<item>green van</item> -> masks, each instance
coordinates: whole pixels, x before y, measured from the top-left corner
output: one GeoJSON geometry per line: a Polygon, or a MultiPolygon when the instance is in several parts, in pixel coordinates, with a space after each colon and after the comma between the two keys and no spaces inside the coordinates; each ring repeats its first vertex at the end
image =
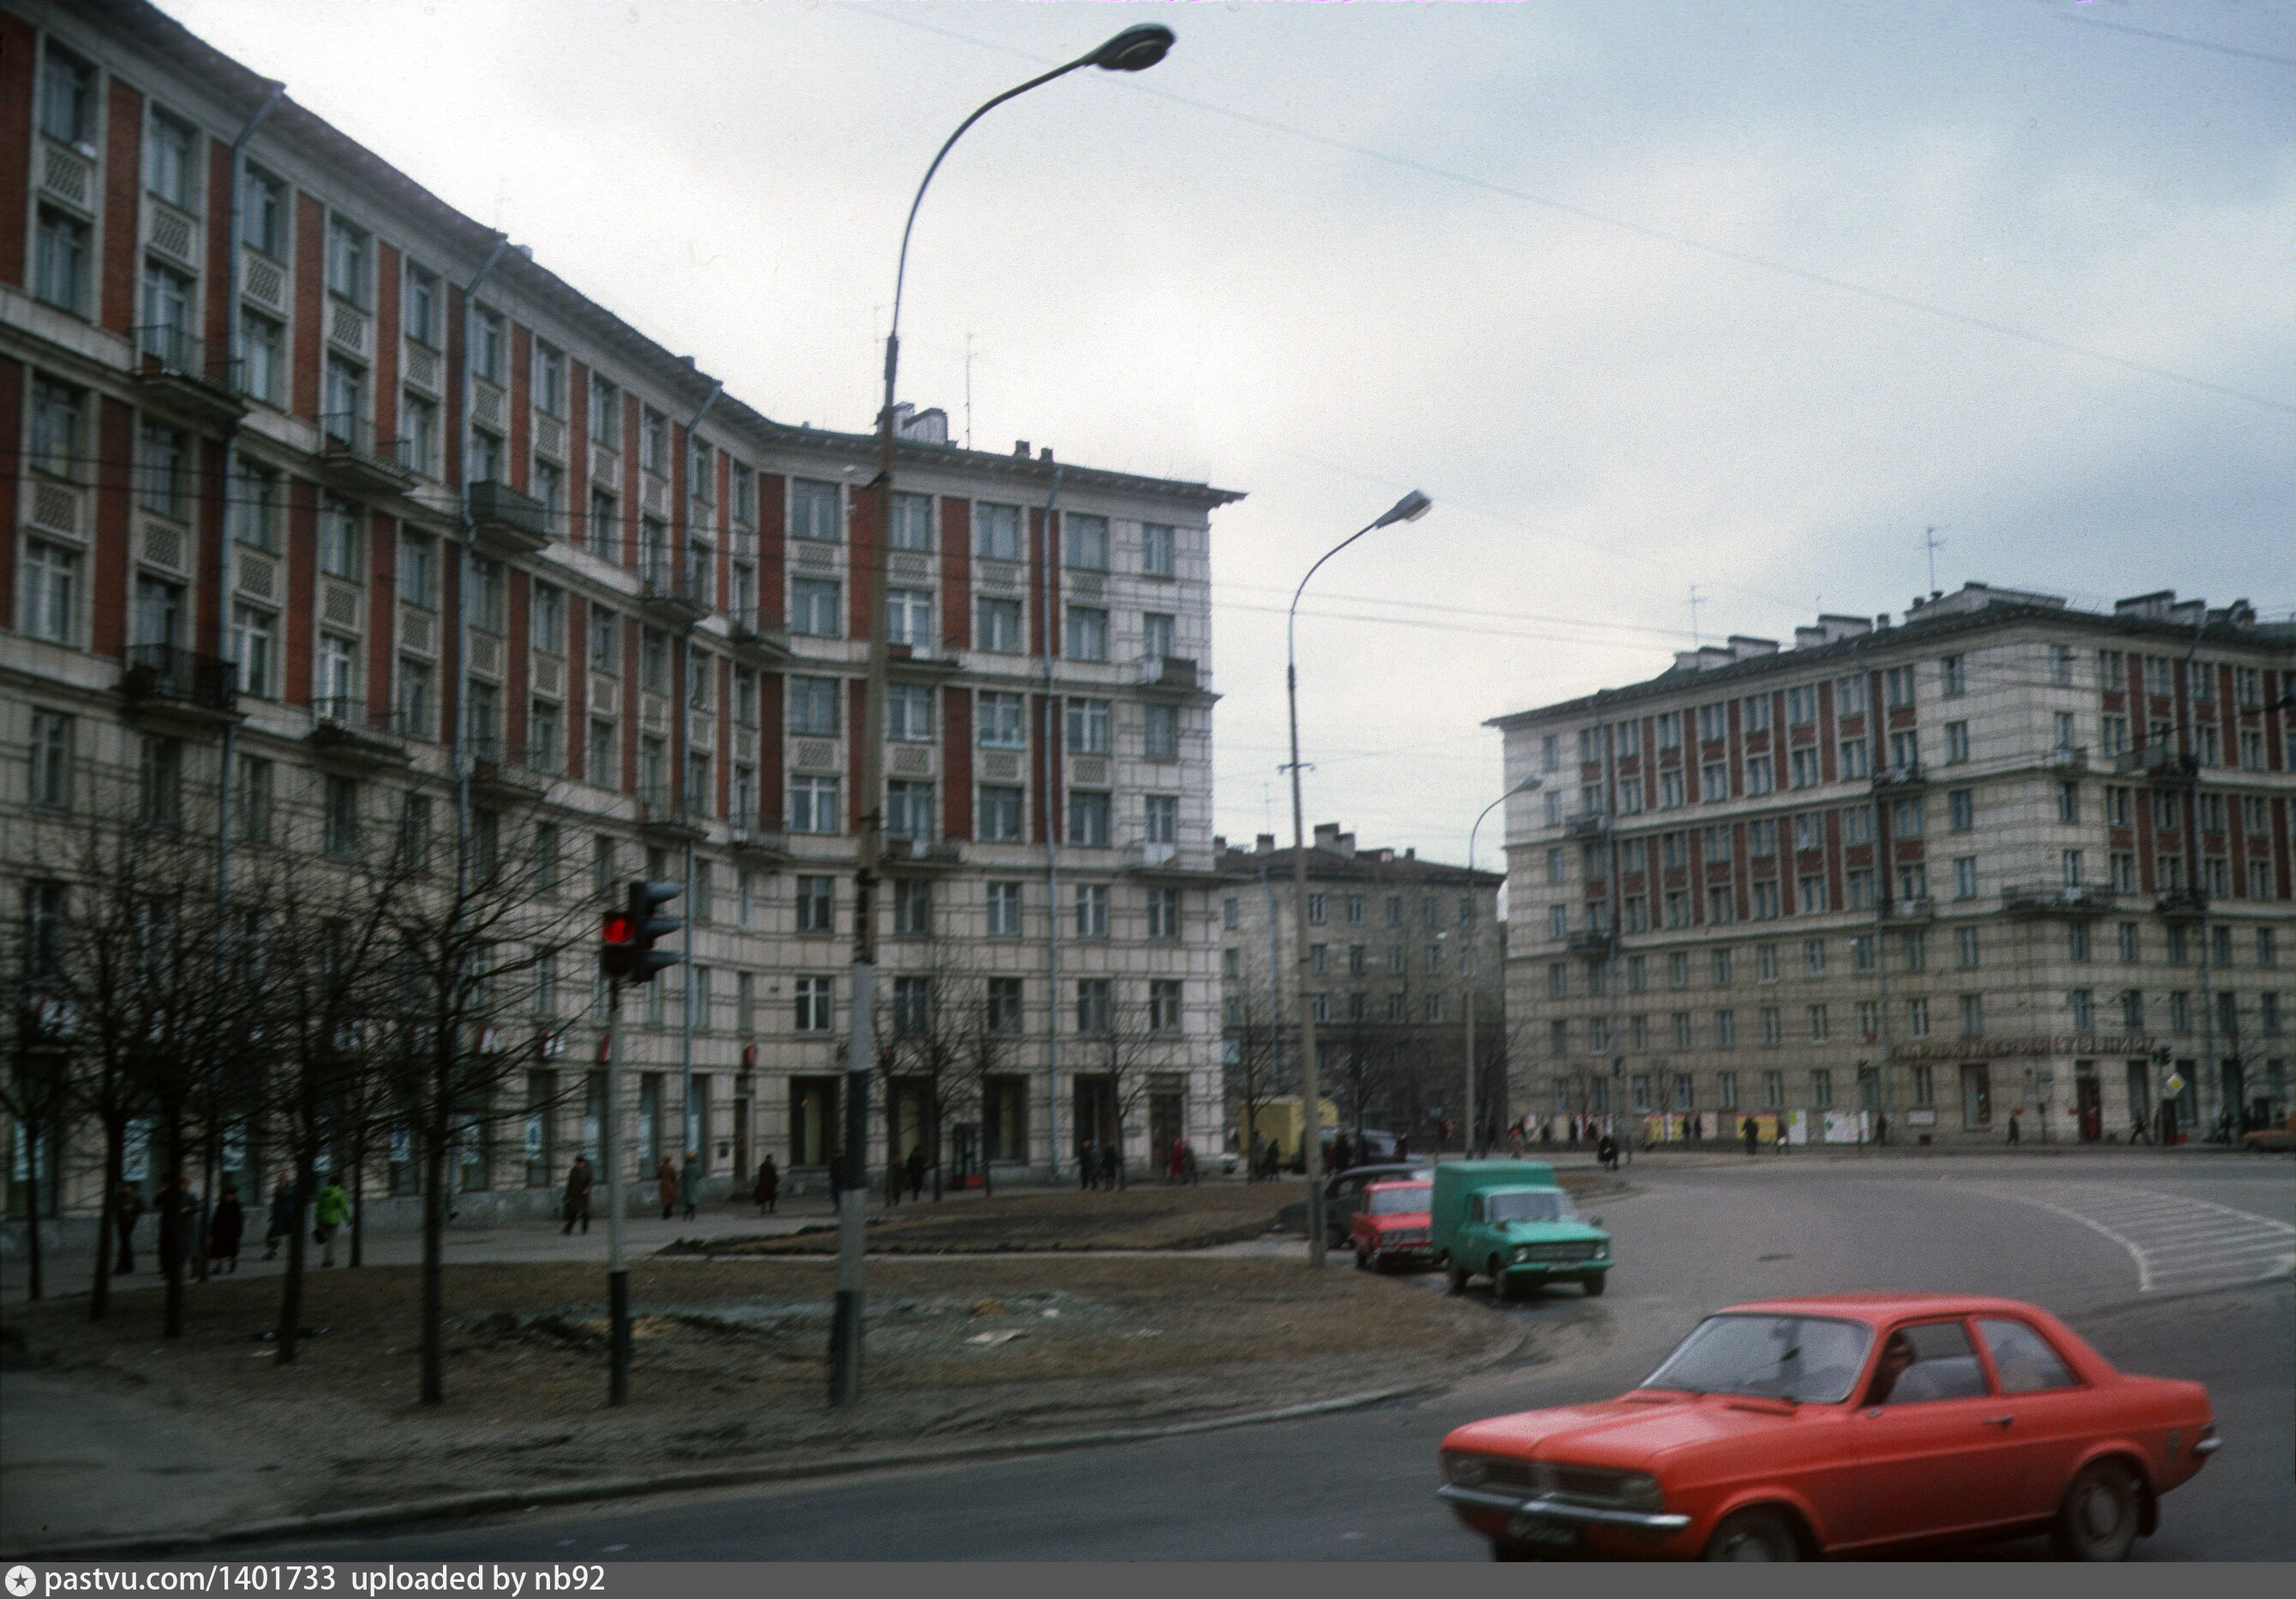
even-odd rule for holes
{"type": "Polygon", "coordinates": [[[1435,1168],[1430,1211],[1435,1262],[1446,1270],[1452,1292],[1462,1292],[1472,1276],[1488,1275],[1497,1297],[1510,1298],[1521,1288],[1554,1281],[1576,1281],[1589,1297],[1603,1293],[1612,1260],[1609,1235],[1578,1219],[1569,1195],[1556,1184],[1552,1168],[1544,1163],[1490,1160],[1444,1163],[1435,1168]]]}

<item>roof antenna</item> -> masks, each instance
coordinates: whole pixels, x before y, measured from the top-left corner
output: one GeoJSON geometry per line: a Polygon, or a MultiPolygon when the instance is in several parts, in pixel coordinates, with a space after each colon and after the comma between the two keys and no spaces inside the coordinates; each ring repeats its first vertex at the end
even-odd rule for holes
{"type": "Polygon", "coordinates": [[[1702,646],[1698,620],[1698,609],[1702,601],[1699,592],[1699,585],[1693,583],[1689,585],[1689,603],[1693,647],[1694,650],[1702,646]]]}
{"type": "Polygon", "coordinates": [[[964,447],[969,451],[972,446],[972,382],[974,334],[969,330],[966,335],[964,376],[964,447]]]}
{"type": "Polygon", "coordinates": [[[1928,591],[1933,595],[1939,592],[1935,567],[1935,559],[1937,551],[1945,547],[1948,542],[1936,537],[1939,533],[1947,529],[1951,525],[1932,525],[1925,527],[1923,543],[1927,555],[1929,581],[1928,591]]]}

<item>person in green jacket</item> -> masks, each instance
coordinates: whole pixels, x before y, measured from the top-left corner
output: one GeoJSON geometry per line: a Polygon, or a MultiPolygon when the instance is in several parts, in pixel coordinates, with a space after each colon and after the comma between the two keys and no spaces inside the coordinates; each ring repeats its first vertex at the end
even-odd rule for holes
{"type": "Polygon", "coordinates": [[[348,1215],[348,1200],[337,1177],[331,1174],[324,1181],[316,1196],[315,1210],[315,1233],[323,1248],[322,1267],[334,1267],[333,1242],[337,1232],[348,1215]]]}

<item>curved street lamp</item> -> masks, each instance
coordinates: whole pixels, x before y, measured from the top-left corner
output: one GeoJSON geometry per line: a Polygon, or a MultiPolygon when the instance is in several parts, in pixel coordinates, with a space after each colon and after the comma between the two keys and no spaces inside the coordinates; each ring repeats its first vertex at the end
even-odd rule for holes
{"type": "Polygon", "coordinates": [[[1427,495],[1414,489],[1382,515],[1325,552],[1300,580],[1287,612],[1287,657],[1286,684],[1290,729],[1290,773],[1294,829],[1292,868],[1294,895],[1295,990],[1303,1086],[1302,1154],[1308,1183],[1308,1212],[1310,1267],[1320,1268],[1325,1264],[1326,1248],[1320,1139],[1320,1096],[1314,1018],[1308,991],[1309,972],[1307,940],[1307,879],[1301,788],[1296,661],[1296,610],[1308,583],[1320,567],[1368,533],[1402,521],[1416,521],[1432,507],[1427,495]]]}
{"type": "MultiPolygon", "coordinates": [[[[1465,1105],[1467,1110],[1469,1154],[1473,1155],[1480,1149],[1483,1123],[1476,1095],[1475,948],[1474,929],[1471,926],[1462,973],[1464,998],[1465,1105]]],[[[1472,894],[1477,837],[1480,825],[1489,813],[1513,797],[1543,787],[1543,779],[1532,773],[1485,807],[1472,826],[1467,862],[1472,894]]]]}
{"type": "Polygon", "coordinates": [[[978,107],[943,143],[917,188],[903,229],[883,370],[883,399],[877,420],[879,466],[872,486],[878,495],[876,546],[871,562],[870,628],[864,712],[862,825],[857,861],[842,1161],[840,1174],[838,1264],[830,1350],[830,1397],[832,1404],[847,1404],[859,1396],[862,1340],[869,1081],[877,1059],[874,1024],[876,943],[873,900],[883,849],[883,735],[888,653],[884,562],[891,543],[899,314],[910,239],[924,194],[943,160],[958,139],[989,110],[1086,65],[1114,71],[1140,71],[1163,60],[1176,36],[1158,23],[1124,29],[1083,56],[1009,89],[978,107]]]}

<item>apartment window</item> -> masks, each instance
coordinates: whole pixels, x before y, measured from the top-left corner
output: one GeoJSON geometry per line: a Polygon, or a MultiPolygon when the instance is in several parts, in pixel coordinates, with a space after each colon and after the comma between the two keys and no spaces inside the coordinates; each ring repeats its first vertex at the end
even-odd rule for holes
{"type": "Polygon", "coordinates": [[[642,409],[640,461],[643,470],[657,476],[667,477],[669,466],[669,426],[667,417],[647,406],[642,409]]]}
{"type": "Polygon", "coordinates": [[[1761,1044],[1766,1047],[1776,1047],[1782,1043],[1782,1020],[1780,1009],[1775,1006],[1761,1007],[1759,1013],[1761,1044]]]}
{"type": "Polygon", "coordinates": [[[69,809],[70,804],[74,717],[59,713],[35,711],[31,718],[31,742],[28,798],[34,808],[58,812],[69,809]]]}
{"type": "Polygon", "coordinates": [[[1022,843],[1022,790],[1017,787],[982,786],[979,792],[978,831],[982,843],[1022,843]]]}
{"type": "Polygon", "coordinates": [[[838,695],[836,679],[794,676],[788,679],[788,718],[791,735],[833,738],[839,734],[837,709],[838,695]]]}
{"type": "Polygon", "coordinates": [[[233,610],[233,652],[237,669],[236,682],[238,692],[258,698],[274,698],[275,691],[277,619],[273,612],[243,604],[235,604],[233,610]]]}
{"type": "Polygon", "coordinates": [[[834,933],[834,878],[829,876],[801,875],[796,879],[795,893],[796,931],[802,934],[829,935],[834,933]]]}
{"type": "Polygon", "coordinates": [[[1011,562],[1022,559],[1020,508],[1016,506],[976,502],[974,509],[974,555],[979,559],[1011,562]]]}
{"type": "Polygon", "coordinates": [[[976,601],[974,648],[989,653],[1017,654],[1021,652],[1021,608],[1020,600],[981,596],[976,601]]]}
{"type": "Polygon", "coordinates": [[[1814,1069],[1809,1073],[1812,1107],[1822,1111],[1832,1108],[1833,1102],[1831,1070],[1827,1069],[1814,1069]]]}
{"type": "Polygon", "coordinates": [[[1176,617],[1170,614],[1159,612],[1144,612],[1142,616],[1142,655],[1152,661],[1172,657],[1176,650],[1176,617]]]}
{"type": "Polygon", "coordinates": [[[1108,700],[1071,698],[1067,701],[1067,752],[1073,755],[1108,755],[1111,749],[1111,706],[1108,700]]]}
{"type": "Polygon", "coordinates": [[[1076,988],[1076,1032],[1087,1035],[1104,1035],[1112,1030],[1112,982],[1105,978],[1078,979],[1076,988]]]}
{"type": "Polygon", "coordinates": [[[809,834],[833,834],[842,831],[842,819],[840,812],[840,779],[832,776],[797,776],[791,779],[790,828],[792,832],[809,834]]]}
{"type": "Polygon", "coordinates": [[[1824,1004],[1815,1004],[1807,1007],[1807,1017],[1809,1039],[1814,1041],[1824,1041],[1831,1035],[1828,1007],[1824,1004]]]}
{"type": "Polygon", "coordinates": [[[1021,694],[982,690],[976,697],[976,739],[981,748],[1018,749],[1025,747],[1024,700],[1021,694]]]}
{"type": "Polygon", "coordinates": [[[1745,763],[1746,792],[1751,795],[1761,795],[1775,792],[1772,761],[1767,755],[1749,756],[1745,763]]]}
{"type": "Polygon", "coordinates": [[[1105,608],[1071,605],[1065,610],[1067,658],[1082,662],[1105,662],[1108,658],[1108,613],[1105,608]]]}
{"type": "Polygon", "coordinates": [[[894,882],[894,930],[898,936],[930,936],[933,930],[931,910],[931,883],[929,879],[900,878],[894,882]]]}
{"type": "Polygon", "coordinates": [[[793,477],[791,486],[791,537],[818,543],[838,543],[840,539],[839,524],[840,488],[835,483],[793,477]]]}
{"type": "Polygon", "coordinates": [[[1966,763],[1970,758],[1968,726],[1966,722],[1957,721],[1945,723],[1946,750],[1946,763],[1950,764],[1966,763]]]}
{"type": "Polygon", "coordinates": [[[81,556],[77,551],[37,538],[27,538],[21,578],[23,632],[32,637],[61,644],[76,641],[81,556]]]}
{"type": "Polygon", "coordinates": [[[1069,796],[1067,820],[1067,841],[1071,846],[1104,847],[1110,843],[1110,795],[1104,791],[1070,789],[1069,796]]]}
{"type": "Polygon", "coordinates": [[[1150,704],[1143,707],[1143,757],[1150,761],[1169,762],[1178,760],[1178,707],[1167,705],[1150,704]]]}
{"type": "Polygon", "coordinates": [[[1176,542],[1174,527],[1168,525],[1148,523],[1142,526],[1142,572],[1147,576],[1170,578],[1176,574],[1175,549],[1176,542]]]}
{"type": "Polygon", "coordinates": [[[1702,801],[1710,804],[1723,802],[1730,796],[1726,763],[1715,762],[1704,764],[1701,770],[1701,787],[1702,801]]]}
{"type": "Polygon", "coordinates": [[[791,579],[791,631],[797,635],[818,637],[839,637],[840,584],[834,579],[795,578],[791,579]]]}
{"type": "Polygon", "coordinates": [[[359,307],[366,305],[368,273],[369,238],[365,232],[340,216],[330,218],[325,246],[325,285],[330,293],[359,307]]]}
{"type": "Polygon", "coordinates": [[[1070,512],[1062,518],[1064,534],[1063,565],[1072,568],[1105,572],[1109,567],[1109,526],[1106,518],[1070,512]]]}
{"type": "Polygon", "coordinates": [[[987,934],[993,937],[1020,937],[1021,930],[1021,917],[1022,885],[1020,882],[991,882],[987,885],[987,934]]]}
{"type": "Polygon", "coordinates": [[[353,779],[330,774],[324,779],[322,817],[322,845],[324,854],[337,859],[347,858],[356,851],[358,839],[358,788],[353,779]]]}
{"type": "Polygon", "coordinates": [[[1983,1037],[1984,1026],[1981,994],[1967,993],[1958,996],[1961,1036],[1967,1038],[1983,1037]]]}
{"type": "Polygon", "coordinates": [[[618,451],[620,445],[620,427],[622,406],[620,392],[616,385],[594,372],[590,380],[589,430],[592,442],[604,450],[618,451]]]}
{"type": "MultiPolygon", "coordinates": [[[[1678,809],[1686,803],[1684,776],[1680,771],[1670,770],[1659,773],[1659,805],[1661,810],[1678,809]]],[[[1557,806],[1561,798],[1560,795],[1549,795],[1550,808],[1557,806]]]]}
{"type": "Polygon", "coordinates": [[[1957,654],[1942,657],[1939,663],[1940,672],[1940,693],[1943,698],[1960,698],[1966,692],[1965,657],[1957,654]]]}
{"type": "Polygon", "coordinates": [[[928,591],[897,589],[889,591],[886,597],[888,642],[915,649],[931,650],[936,640],[933,624],[933,594],[928,591]]]}
{"type": "Polygon", "coordinates": [[[886,687],[884,706],[886,735],[889,740],[899,742],[931,742],[934,739],[933,690],[930,686],[914,684],[890,684],[886,687]]]}
{"type": "Polygon", "coordinates": [[[1864,737],[1841,739],[1839,749],[1839,761],[1841,775],[1843,780],[1858,780],[1869,776],[1869,743],[1864,737]]]}
{"type": "Polygon", "coordinates": [[[37,208],[32,292],[37,299],[78,316],[89,314],[88,281],[92,236],[86,224],[59,209],[44,205],[37,208]]]}
{"type": "Polygon", "coordinates": [[[1915,667],[1909,665],[1888,669],[1884,674],[1885,702],[1889,708],[1895,709],[1909,707],[1915,704],[1915,667]]]}
{"type": "Polygon", "coordinates": [[[2259,967],[2268,968],[2276,966],[2276,937],[2275,930],[2269,927],[2256,928],[2254,935],[2255,964],[2259,967]]]}
{"type": "Polygon", "coordinates": [[[933,837],[933,799],[935,785],[926,781],[895,779],[888,782],[885,830],[889,837],[926,844],[933,837]]]}
{"type": "Polygon", "coordinates": [[[1147,937],[1160,942],[1177,942],[1181,936],[1180,890],[1176,887],[1151,887],[1147,894],[1147,937]]]}
{"type": "Polygon", "coordinates": [[[794,980],[794,1030],[800,1033],[828,1033],[833,1029],[833,1008],[834,979],[828,976],[800,976],[794,980]]]}
{"type": "Polygon", "coordinates": [[[1735,1048],[1735,1013],[1732,1010],[1725,1009],[1715,1012],[1715,1047],[1719,1049],[1735,1048]]]}
{"type": "Polygon", "coordinates": [[[1178,800],[1177,796],[1151,795],[1144,797],[1144,842],[1153,844],[1177,844],[1178,800]]]}
{"type": "Polygon", "coordinates": [[[1956,899],[1964,901],[1974,899],[1979,893],[1977,860],[1973,855],[1954,858],[1953,866],[1956,899]]]}

